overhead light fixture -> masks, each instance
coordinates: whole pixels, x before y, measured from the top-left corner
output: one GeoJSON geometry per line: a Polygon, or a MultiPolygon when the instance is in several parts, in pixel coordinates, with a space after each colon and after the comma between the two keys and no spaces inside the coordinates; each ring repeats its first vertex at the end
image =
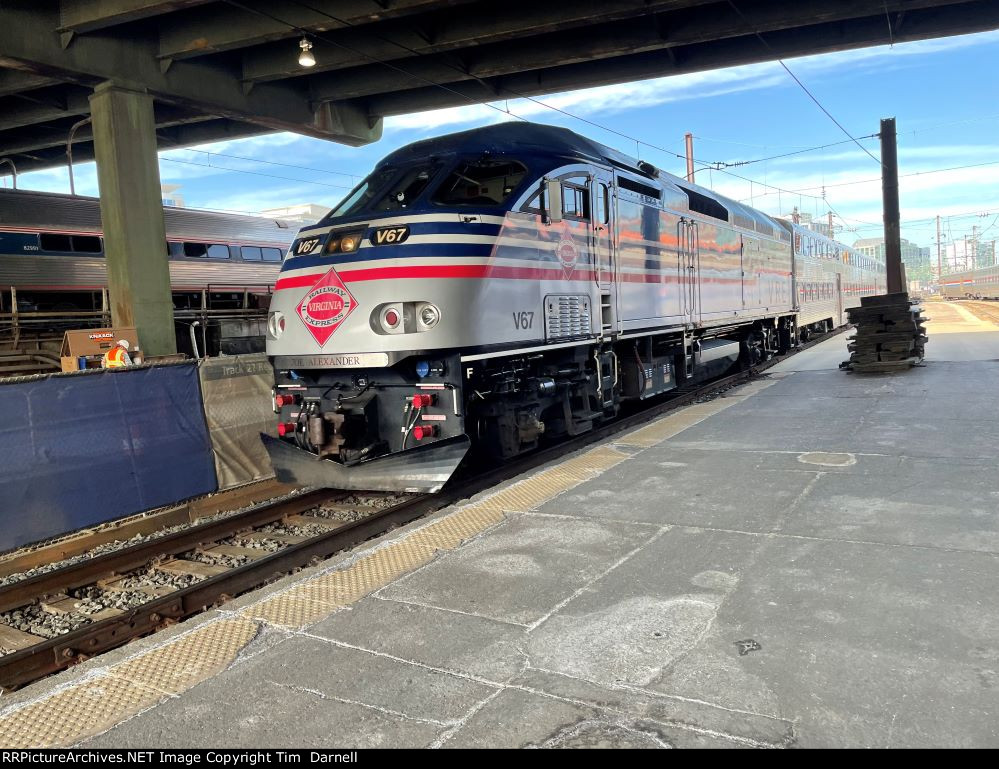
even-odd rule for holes
{"type": "Polygon", "coordinates": [[[307,38],[303,37],[299,42],[299,46],[301,50],[298,60],[299,65],[306,68],[312,67],[317,63],[314,55],[312,52],[312,44],[307,38]]]}

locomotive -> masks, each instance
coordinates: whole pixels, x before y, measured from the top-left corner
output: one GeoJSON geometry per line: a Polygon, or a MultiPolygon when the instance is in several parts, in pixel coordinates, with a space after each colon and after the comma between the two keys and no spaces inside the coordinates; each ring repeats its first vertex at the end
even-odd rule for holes
{"type": "Polygon", "coordinates": [[[349,489],[436,491],[447,481],[472,445],[500,461],[534,449],[547,439],[580,434],[616,415],[627,402],[643,400],[789,350],[806,332],[842,325],[845,310],[885,288],[885,265],[803,227],[776,219],[565,129],[525,123],[504,123],[417,142],[389,154],[322,222],[299,231],[281,268],[267,323],[267,353],[274,369],[277,437],[262,435],[279,480],[349,489]]]}

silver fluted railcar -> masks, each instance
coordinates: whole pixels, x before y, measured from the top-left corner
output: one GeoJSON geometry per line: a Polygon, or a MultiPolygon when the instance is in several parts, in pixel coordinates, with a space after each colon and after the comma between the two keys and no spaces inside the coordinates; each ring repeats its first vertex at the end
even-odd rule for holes
{"type": "MultiPolygon", "coordinates": [[[[99,202],[96,198],[19,190],[0,190],[0,314],[6,327],[20,333],[22,328],[38,330],[75,324],[105,322],[107,276],[99,202]]],[[[217,350],[223,338],[232,340],[233,352],[251,349],[255,337],[262,350],[262,322],[256,319],[265,311],[284,256],[298,226],[273,218],[165,207],[166,242],[162,246],[168,257],[175,312],[180,324],[199,322],[202,342],[217,350]]],[[[177,339],[184,345],[189,335],[181,329],[177,339]]]]}

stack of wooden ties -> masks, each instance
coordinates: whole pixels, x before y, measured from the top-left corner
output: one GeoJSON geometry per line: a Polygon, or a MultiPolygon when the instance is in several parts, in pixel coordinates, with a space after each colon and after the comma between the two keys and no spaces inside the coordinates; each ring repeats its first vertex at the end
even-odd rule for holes
{"type": "Polygon", "coordinates": [[[924,346],[927,340],[921,309],[917,301],[910,301],[908,294],[903,292],[862,298],[860,307],[847,309],[848,321],[855,325],[857,330],[855,336],[849,338],[850,361],[842,363],[840,367],[857,372],[879,373],[903,370],[919,363],[924,358],[924,346]]]}

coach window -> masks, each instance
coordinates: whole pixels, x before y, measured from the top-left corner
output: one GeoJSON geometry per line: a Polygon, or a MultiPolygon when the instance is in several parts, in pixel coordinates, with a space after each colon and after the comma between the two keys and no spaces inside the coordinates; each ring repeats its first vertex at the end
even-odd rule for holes
{"type": "Polygon", "coordinates": [[[241,246],[241,256],[244,261],[261,261],[262,257],[261,248],[248,246],[241,246]]]}
{"type": "Polygon", "coordinates": [[[281,250],[276,248],[263,248],[262,250],[263,260],[267,262],[282,262],[283,254],[281,250]]]}
{"type": "Polygon", "coordinates": [[[438,204],[463,206],[491,206],[503,203],[520,184],[526,174],[526,166],[516,161],[480,159],[473,161],[463,161],[448,175],[437,189],[432,200],[438,204]]]}
{"type": "Polygon", "coordinates": [[[39,236],[39,243],[40,249],[44,251],[69,252],[72,250],[70,236],[62,234],[52,233],[41,233],[39,236]]]}
{"type": "Polygon", "coordinates": [[[207,252],[207,247],[204,243],[184,242],[183,245],[183,256],[188,257],[205,257],[207,252]]]}
{"type": "Polygon", "coordinates": [[[230,259],[229,246],[217,244],[210,244],[207,249],[207,254],[208,258],[219,259],[230,259]]]}
{"type": "Polygon", "coordinates": [[[97,236],[72,236],[72,249],[74,252],[87,253],[101,253],[102,249],[101,238],[97,236]]]}

